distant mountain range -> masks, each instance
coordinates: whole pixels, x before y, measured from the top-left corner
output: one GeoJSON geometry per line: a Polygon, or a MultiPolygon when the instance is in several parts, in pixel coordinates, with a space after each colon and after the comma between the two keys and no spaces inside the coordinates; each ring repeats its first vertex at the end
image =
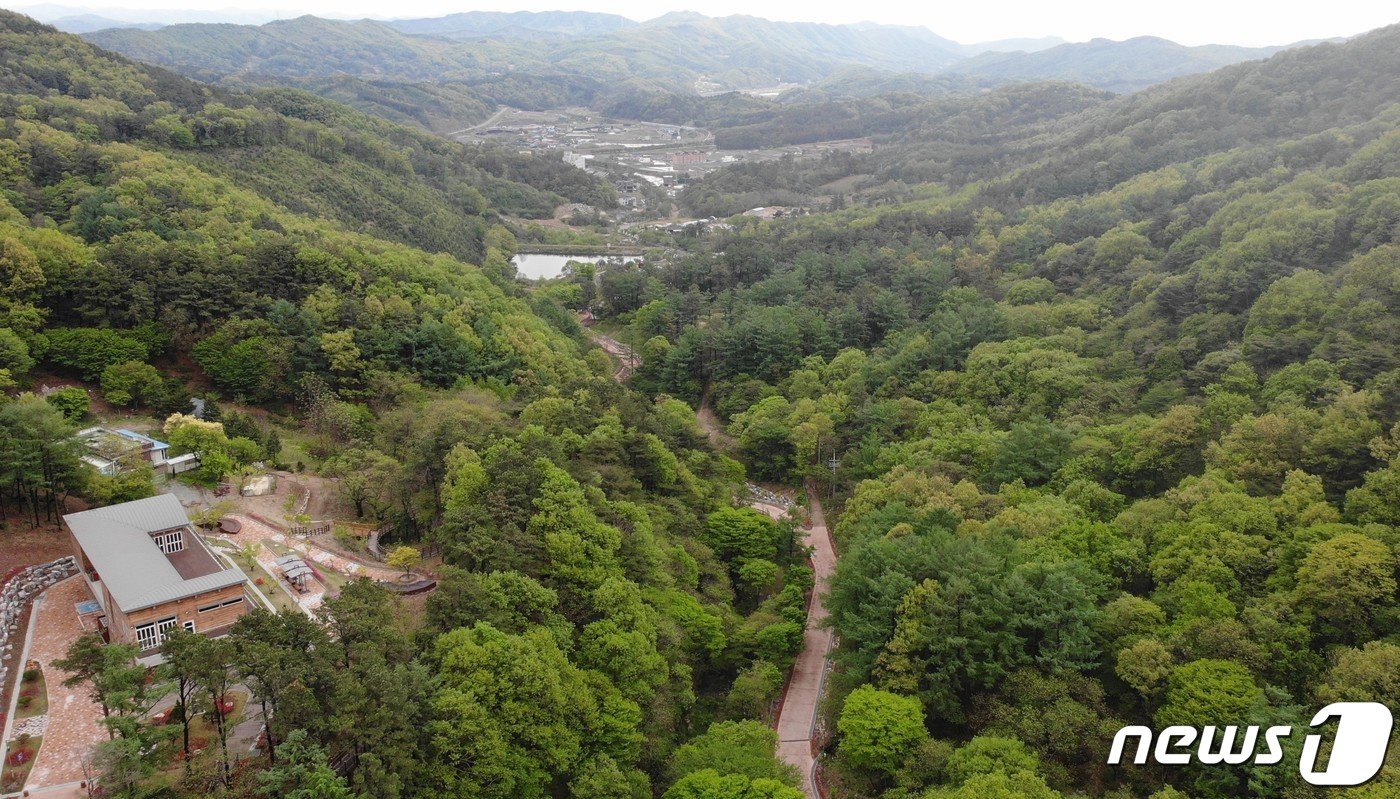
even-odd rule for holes
{"type": "Polygon", "coordinates": [[[1056,35],[1036,38],[1015,38],[989,41],[965,45],[961,45],[963,54],[970,57],[986,52],[1013,52],[1017,51],[1034,52],[1065,44],[1066,40],[1056,35]]]}
{"type": "Polygon", "coordinates": [[[1144,36],[1122,41],[1098,39],[1082,43],[1067,43],[1034,52],[985,52],[954,65],[949,72],[988,79],[1000,83],[1055,79],[1084,83],[1117,92],[1132,92],[1176,77],[1209,71],[1243,61],[1262,59],[1295,45],[1253,48],[1225,45],[1185,46],[1161,38],[1144,36]]]}
{"type": "Polygon", "coordinates": [[[69,16],[58,17],[48,22],[55,27],[70,33],[83,34],[105,29],[120,28],[137,28],[147,30],[155,30],[163,27],[165,23],[147,22],[130,22],[92,14],[78,14],[69,16]]]}
{"type": "Polygon", "coordinates": [[[342,75],[403,80],[465,80],[509,73],[585,76],[613,82],[634,82],[677,91],[692,91],[697,81],[724,90],[816,81],[852,64],[897,72],[934,73],[965,59],[962,46],[922,28],[872,25],[830,25],[776,22],[747,16],[713,18],[691,13],[675,13],[641,24],[608,15],[567,12],[522,14],[460,14],[435,19],[387,22],[329,20],[308,16],[254,26],[215,24],[170,25],[155,31],[116,28],[84,34],[92,43],[205,80],[246,79],[251,76],[304,80],[342,75]],[[546,48],[538,45],[541,38],[553,39],[546,48]]]}
{"type": "Polygon", "coordinates": [[[473,11],[432,18],[397,20],[389,20],[387,24],[407,34],[436,36],[460,40],[491,36],[525,38],[565,38],[603,35],[627,28],[638,27],[640,23],[619,15],[599,13],[554,11],[550,12],[491,12],[473,11]]]}
{"type": "Polygon", "coordinates": [[[433,18],[384,21],[339,21],[307,16],[260,25],[176,24],[150,30],[118,25],[94,31],[94,18],[68,17],[66,23],[100,46],[209,81],[247,81],[251,79],[316,80],[337,77],[409,81],[476,80],[506,74],[574,76],[675,91],[744,89],[783,84],[811,84],[856,66],[895,73],[954,74],[976,78],[986,85],[1044,80],[1068,80],[1120,92],[1132,91],[1166,80],[1272,54],[1283,48],[1251,48],[1222,45],[1188,47],[1154,37],[1069,43],[1054,37],[959,44],[922,27],[873,24],[837,25],[772,21],[751,16],[713,17],[682,11],[640,23],[611,13],[557,12],[468,12],[433,18]]]}
{"type": "Polygon", "coordinates": [[[158,9],[41,3],[16,9],[21,13],[69,32],[82,33],[89,20],[110,20],[112,24],[103,27],[158,26],[181,23],[200,23],[261,24],[278,19],[281,15],[273,9],[256,10],[229,8],[210,8],[158,9]]]}

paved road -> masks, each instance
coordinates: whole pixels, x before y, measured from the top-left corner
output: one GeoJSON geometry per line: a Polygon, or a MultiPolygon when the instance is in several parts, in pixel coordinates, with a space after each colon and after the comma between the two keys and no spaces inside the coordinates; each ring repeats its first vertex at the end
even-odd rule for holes
{"type": "MultiPolygon", "coordinates": [[[[815,587],[805,626],[803,647],[792,668],[776,726],[779,740],[778,755],[781,760],[795,767],[801,776],[803,790],[808,799],[819,799],[819,793],[813,780],[815,727],[834,635],[823,623],[827,616],[824,601],[836,563],[836,554],[816,488],[808,484],[811,524],[805,531],[805,544],[811,548],[815,587]]],[[[713,412],[703,401],[697,415],[697,421],[709,435],[712,442],[721,442],[727,438],[713,412]]],[[[777,519],[787,516],[788,509],[782,506],[753,499],[749,505],[777,519]]]]}
{"type": "Polygon", "coordinates": [[[777,723],[780,759],[796,767],[802,776],[804,793],[812,799],[819,797],[813,778],[815,759],[812,749],[817,715],[834,634],[824,623],[827,616],[824,600],[836,562],[836,552],[826,525],[823,509],[813,487],[808,485],[808,494],[811,505],[811,526],[806,532],[806,544],[811,547],[815,586],[806,623],[803,648],[794,664],[777,723]]]}
{"type": "Polygon", "coordinates": [[[482,122],[472,126],[445,134],[445,138],[454,138],[460,135],[468,133],[494,125],[500,118],[504,114],[511,109],[503,105],[487,119],[482,122]]]}
{"type": "MultiPolygon", "coordinates": [[[[808,799],[821,799],[814,781],[815,759],[813,749],[816,721],[835,633],[823,625],[827,615],[824,601],[836,563],[836,551],[827,527],[823,509],[816,488],[809,484],[807,488],[810,505],[810,525],[805,531],[805,544],[813,549],[811,559],[815,583],[805,627],[803,647],[792,668],[776,726],[779,740],[778,755],[781,760],[795,767],[801,775],[803,790],[808,799]]],[[[631,348],[601,334],[589,332],[608,352],[623,358],[623,365],[614,376],[621,383],[640,362],[631,348]]],[[[719,444],[728,439],[714,413],[708,406],[708,395],[697,412],[697,422],[706,432],[712,443],[719,444]]],[[[753,499],[749,505],[777,519],[787,516],[789,509],[780,505],[753,499]]]]}

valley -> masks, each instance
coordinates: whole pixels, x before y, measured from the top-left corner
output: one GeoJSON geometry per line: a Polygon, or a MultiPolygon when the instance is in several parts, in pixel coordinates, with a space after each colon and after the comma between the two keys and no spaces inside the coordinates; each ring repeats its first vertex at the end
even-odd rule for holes
{"type": "MultiPolygon", "coordinates": [[[[46,10],[82,36],[0,10],[0,639],[0,795],[183,799],[1384,799],[1400,795],[1400,748],[1333,746],[1355,784],[1327,788],[1298,749],[1326,708],[1400,709],[1400,24],[1339,37],[1331,27],[1193,20],[1193,43],[1215,34],[1268,47],[1033,35],[963,45],[919,24],[794,22],[669,10],[644,21],[595,12],[465,12],[391,20],[290,19],[173,24],[46,10]],[[1117,751],[1146,730],[1287,730],[1279,763],[1203,756],[1169,767],[1117,751]]],[[[1104,19],[1071,5],[1055,12],[1089,32],[1104,19]]]]}
{"type": "MultiPolygon", "coordinates": [[[[739,164],[755,164],[786,159],[819,159],[830,154],[869,154],[874,149],[870,138],[825,141],[781,147],[725,150],[716,148],[714,133],[700,127],[611,120],[584,107],[536,112],[502,107],[489,120],[471,128],[450,132],[448,137],[470,145],[487,144],[560,160],[569,165],[609,181],[618,194],[618,212],[609,216],[625,228],[671,221],[689,221],[673,207],[680,190],[715,170],[739,164]]],[[[583,209],[583,217],[592,222],[589,209],[583,209]]],[[[570,208],[568,218],[578,211],[570,208]]]]}

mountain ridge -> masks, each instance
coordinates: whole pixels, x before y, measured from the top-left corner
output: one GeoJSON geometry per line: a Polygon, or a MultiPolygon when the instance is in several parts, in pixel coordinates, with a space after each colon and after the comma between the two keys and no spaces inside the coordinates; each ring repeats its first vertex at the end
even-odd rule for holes
{"type": "Polygon", "coordinates": [[[672,12],[642,23],[621,16],[583,12],[468,12],[433,18],[389,20],[333,20],[307,15],[257,26],[172,25],[153,31],[119,28],[85,33],[90,42],[205,80],[222,81],[247,74],[297,80],[339,76],[410,81],[464,80],[504,73],[584,76],[611,82],[635,82],[678,92],[693,91],[697,80],[724,90],[817,82],[854,66],[896,73],[967,75],[993,84],[1042,80],[1071,80],[1119,92],[1134,91],[1165,80],[1271,54],[1291,45],[1257,48],[1216,45],[1189,47],[1155,37],[1070,43],[1054,37],[960,44],[923,27],[862,23],[847,25],[773,21],[750,15],[708,16],[693,12],[672,12]]]}
{"type": "Polygon", "coordinates": [[[1102,38],[1079,43],[1066,43],[1034,52],[983,52],[949,68],[952,73],[1003,81],[1055,79],[1082,82],[1122,93],[1135,91],[1184,75],[1200,73],[1248,60],[1258,60],[1306,43],[1266,47],[1242,47],[1230,45],[1186,46],[1157,36],[1140,36],[1118,41],[1102,38]]]}

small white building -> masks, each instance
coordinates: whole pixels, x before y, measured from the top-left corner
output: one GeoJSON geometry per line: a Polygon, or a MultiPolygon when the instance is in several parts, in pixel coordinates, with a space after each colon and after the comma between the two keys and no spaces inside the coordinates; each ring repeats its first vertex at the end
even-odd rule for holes
{"type": "Polygon", "coordinates": [[[110,477],[115,476],[120,472],[120,466],[119,461],[109,458],[93,453],[92,453],[82,456],[82,460],[93,467],[99,474],[110,477]]]}
{"type": "Polygon", "coordinates": [[[170,474],[178,474],[199,468],[201,464],[197,454],[195,453],[188,453],[168,459],[166,463],[170,474]]]}

